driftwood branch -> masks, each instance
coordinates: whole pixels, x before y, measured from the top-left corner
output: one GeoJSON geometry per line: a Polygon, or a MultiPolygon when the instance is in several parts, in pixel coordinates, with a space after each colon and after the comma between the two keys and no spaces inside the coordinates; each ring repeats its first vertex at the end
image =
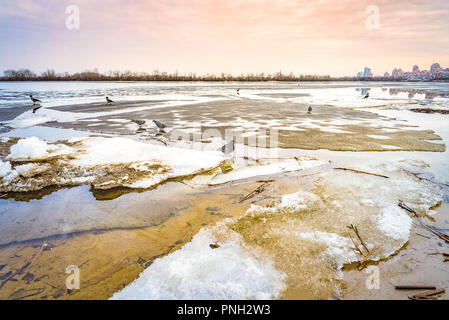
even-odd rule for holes
{"type": "Polygon", "coordinates": [[[384,175],[373,173],[368,172],[354,169],[349,168],[345,168],[340,167],[336,168],[333,168],[337,170],[342,170],[349,171],[357,173],[366,174],[380,177],[385,178],[389,178],[389,177],[384,175]]]}
{"type": "Polygon", "coordinates": [[[431,179],[422,177],[415,173],[409,170],[403,169],[401,170],[403,170],[409,174],[413,175],[415,177],[420,180],[425,180],[435,184],[441,187],[442,186],[444,186],[449,187],[449,184],[445,183],[443,183],[437,182],[431,179]]]}
{"type": "Polygon", "coordinates": [[[436,290],[436,287],[434,286],[429,286],[411,285],[398,285],[394,287],[396,288],[394,289],[399,290],[436,290]]]}
{"type": "Polygon", "coordinates": [[[348,233],[349,236],[354,246],[354,250],[358,253],[363,256],[363,252],[361,251],[359,247],[355,242],[350,233],[348,233]]]}
{"type": "Polygon", "coordinates": [[[414,300],[427,300],[429,299],[434,300],[438,298],[434,296],[437,295],[439,295],[445,292],[445,289],[435,289],[437,290],[432,290],[423,292],[412,296],[409,296],[409,299],[414,300]]]}
{"type": "Polygon", "coordinates": [[[358,268],[360,270],[364,269],[363,268],[363,265],[367,260],[378,248],[379,247],[375,247],[370,251],[368,251],[368,252],[360,262],[358,268]]]}
{"type": "Polygon", "coordinates": [[[269,182],[264,182],[254,190],[241,198],[239,201],[239,203],[240,203],[250,198],[251,198],[257,194],[259,194],[265,190],[265,187],[269,185],[269,182]]]}
{"type": "Polygon", "coordinates": [[[419,218],[419,216],[417,212],[411,208],[406,205],[402,200],[399,200],[398,205],[398,206],[407,211],[413,214],[414,216],[419,218]]]}
{"type": "Polygon", "coordinates": [[[420,218],[420,217],[417,212],[408,206],[401,200],[399,200],[398,206],[411,213],[415,216],[420,225],[424,228],[430,231],[436,235],[443,240],[449,243],[449,235],[447,235],[441,232],[434,230],[431,226],[424,224],[420,218]]]}
{"type": "Polygon", "coordinates": [[[368,254],[370,250],[368,249],[360,235],[358,231],[357,227],[351,224],[352,225],[347,226],[348,228],[353,230],[358,238],[360,242],[367,252],[368,254]]]}

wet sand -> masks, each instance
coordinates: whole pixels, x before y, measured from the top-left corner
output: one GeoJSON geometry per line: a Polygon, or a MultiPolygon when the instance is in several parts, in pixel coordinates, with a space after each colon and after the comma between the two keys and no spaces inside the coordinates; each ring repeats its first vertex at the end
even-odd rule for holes
{"type": "MultiPolygon", "coordinates": [[[[187,136],[193,140],[193,132],[203,133],[207,130],[216,130],[223,138],[227,129],[245,133],[245,135],[258,134],[260,130],[267,130],[267,134],[273,129],[278,130],[278,147],[283,148],[290,148],[314,150],[325,149],[336,151],[420,151],[445,152],[445,145],[441,143],[441,138],[431,130],[422,130],[403,121],[385,117],[366,111],[317,105],[313,105],[312,114],[307,112],[308,105],[289,102],[280,103],[257,100],[240,99],[236,100],[211,102],[165,108],[156,108],[142,111],[126,112],[115,115],[87,118],[73,122],[47,123],[47,126],[73,129],[92,132],[142,136],[142,138],[157,132],[152,128],[138,132],[139,127],[129,119],[151,120],[156,119],[165,123],[174,131],[165,137],[187,136]]],[[[58,107],[61,110],[85,110],[97,111],[97,104],[89,105],[58,107]]],[[[127,101],[104,108],[119,109],[130,106],[127,101]]],[[[151,105],[151,102],[134,102],[131,107],[142,107],[151,105]]],[[[246,137],[241,141],[248,145],[255,145],[254,139],[246,137]]],[[[270,145],[269,137],[265,145],[270,145]]]]}

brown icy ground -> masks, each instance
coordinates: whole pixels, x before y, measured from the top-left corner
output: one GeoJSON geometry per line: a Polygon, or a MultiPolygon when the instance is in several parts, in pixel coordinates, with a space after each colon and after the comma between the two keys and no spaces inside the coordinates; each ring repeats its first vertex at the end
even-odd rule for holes
{"type": "MultiPolygon", "coordinates": [[[[47,152],[42,156],[35,158],[23,158],[11,156],[8,150],[22,139],[11,138],[6,142],[0,143],[0,149],[4,162],[9,161],[11,165],[11,173],[0,179],[0,192],[25,192],[39,190],[51,186],[74,186],[84,184],[90,184],[96,189],[110,189],[120,186],[140,188],[150,188],[170,179],[176,179],[191,175],[211,171],[224,163],[224,155],[218,152],[204,164],[190,165],[181,168],[168,164],[157,158],[166,152],[173,158],[178,151],[172,148],[166,148],[142,143],[128,139],[118,138],[92,138],[54,143],[39,142],[47,147],[47,152]],[[134,162],[132,154],[126,155],[127,151],[120,152],[120,145],[116,146],[119,150],[113,150],[115,142],[125,144],[134,144],[135,148],[129,151],[134,152],[140,152],[139,157],[134,162]],[[106,149],[97,150],[96,144],[101,147],[102,143],[106,145],[106,149]],[[123,152],[126,159],[116,161],[116,157],[121,156],[123,152]],[[100,161],[94,158],[100,156],[100,161]]],[[[187,156],[196,156],[195,151],[185,150],[187,156]]]]}

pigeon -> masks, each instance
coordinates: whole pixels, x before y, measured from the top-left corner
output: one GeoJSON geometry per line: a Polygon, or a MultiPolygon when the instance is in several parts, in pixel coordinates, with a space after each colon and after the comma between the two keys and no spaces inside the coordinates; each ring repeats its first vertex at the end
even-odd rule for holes
{"type": "Polygon", "coordinates": [[[114,100],[113,102],[110,98],[109,100],[109,97],[106,97],[107,104],[110,104],[114,102],[114,100]]]}
{"type": "Polygon", "coordinates": [[[221,148],[217,149],[217,151],[220,151],[224,153],[224,154],[228,154],[232,153],[235,149],[235,140],[233,140],[228,143],[222,146],[221,148]]]}
{"type": "Polygon", "coordinates": [[[308,113],[311,113],[312,112],[312,108],[310,105],[308,108],[308,113]]]}
{"type": "Polygon", "coordinates": [[[164,133],[166,133],[163,129],[167,127],[166,124],[163,123],[157,120],[153,120],[154,124],[159,128],[159,130],[156,134],[156,135],[160,135],[164,133]]]}
{"type": "Polygon", "coordinates": [[[130,120],[140,126],[142,126],[146,123],[145,122],[144,120],[138,120],[132,119],[130,120]]]}
{"type": "Polygon", "coordinates": [[[35,98],[31,95],[29,95],[30,99],[32,100],[33,104],[34,105],[39,102],[41,102],[41,100],[35,98]]]}
{"type": "Polygon", "coordinates": [[[369,92],[367,92],[365,96],[364,95],[363,99],[367,99],[369,96],[369,92]]]}
{"type": "Polygon", "coordinates": [[[153,121],[155,124],[159,129],[163,129],[166,128],[166,124],[163,123],[157,120],[153,120],[153,121]]]}

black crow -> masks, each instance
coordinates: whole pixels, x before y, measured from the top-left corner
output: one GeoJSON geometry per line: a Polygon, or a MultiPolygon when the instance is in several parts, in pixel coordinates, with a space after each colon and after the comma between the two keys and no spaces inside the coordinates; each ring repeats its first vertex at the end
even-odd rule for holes
{"type": "Polygon", "coordinates": [[[41,102],[41,100],[35,98],[31,95],[29,95],[29,96],[33,103],[33,105],[37,103],[37,102],[41,102]]]}

